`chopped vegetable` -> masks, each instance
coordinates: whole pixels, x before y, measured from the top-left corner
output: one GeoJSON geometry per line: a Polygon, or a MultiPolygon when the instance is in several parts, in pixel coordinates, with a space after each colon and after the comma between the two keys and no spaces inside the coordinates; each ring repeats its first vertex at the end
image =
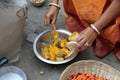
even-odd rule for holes
{"type": "MultiPolygon", "coordinates": [[[[69,41],[66,39],[61,39],[57,31],[56,30],[56,26],[54,26],[53,37],[54,37],[54,41],[47,45],[44,45],[42,49],[42,56],[46,59],[53,61],[60,61],[65,59],[66,58],[70,57],[73,52],[74,54],[74,50],[69,49],[67,46],[67,45],[69,41]]],[[[73,35],[76,33],[71,34],[73,35]]]]}
{"type": "Polygon", "coordinates": [[[79,33],[77,32],[73,32],[72,35],[71,34],[68,38],[69,41],[72,41],[76,39],[79,35],[79,33]]]}
{"type": "Polygon", "coordinates": [[[38,3],[42,1],[43,0],[32,0],[32,1],[37,3],[38,1],[38,3]]]}
{"type": "Polygon", "coordinates": [[[86,73],[76,73],[78,74],[74,74],[68,77],[67,80],[107,80],[107,79],[100,77],[97,76],[92,74],[86,73]]]}
{"type": "Polygon", "coordinates": [[[40,75],[44,75],[44,71],[40,71],[40,75]]]}

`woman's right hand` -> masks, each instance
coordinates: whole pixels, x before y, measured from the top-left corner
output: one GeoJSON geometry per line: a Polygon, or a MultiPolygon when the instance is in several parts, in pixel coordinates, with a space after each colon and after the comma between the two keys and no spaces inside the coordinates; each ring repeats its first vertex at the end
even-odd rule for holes
{"type": "Polygon", "coordinates": [[[55,25],[59,11],[59,10],[60,9],[55,6],[50,6],[49,10],[46,12],[45,17],[45,24],[51,27],[55,25]]]}

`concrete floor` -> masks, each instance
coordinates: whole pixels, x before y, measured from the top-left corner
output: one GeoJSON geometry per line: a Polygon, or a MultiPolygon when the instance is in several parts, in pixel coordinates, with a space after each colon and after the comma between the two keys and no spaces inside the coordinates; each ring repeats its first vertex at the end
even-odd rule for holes
{"type": "MultiPolygon", "coordinates": [[[[116,69],[120,71],[120,63],[116,58],[113,53],[111,53],[104,58],[105,59],[100,59],[95,56],[91,48],[90,48],[87,50],[78,54],[76,58],[68,63],[60,65],[51,65],[43,62],[38,59],[37,58],[34,53],[32,48],[33,44],[29,42],[24,39],[22,47],[22,50],[20,52],[20,57],[19,61],[15,63],[9,64],[8,65],[16,66],[20,68],[24,71],[27,76],[27,80],[58,80],[60,76],[60,75],[65,68],[69,65],[77,61],[84,60],[96,60],[106,63],[110,65],[116,69]],[[44,75],[42,75],[41,76],[40,71],[43,71],[44,73],[44,75]]],[[[50,2],[47,0],[46,1],[46,3],[41,7],[35,7],[30,4],[29,0],[27,0],[28,4],[28,17],[25,28],[25,35],[29,34],[30,32],[30,28],[32,33],[32,30],[32,29],[36,29],[34,30],[33,31],[33,32],[36,31],[36,33],[39,33],[43,31],[44,30],[48,29],[48,27],[44,25],[44,15],[47,9],[48,9],[48,5],[46,5],[50,2]]],[[[57,28],[64,28],[65,21],[64,20],[64,12],[63,7],[60,11],[60,12],[57,23],[57,28]]],[[[60,4],[62,7],[62,0],[60,0],[60,4]]]]}

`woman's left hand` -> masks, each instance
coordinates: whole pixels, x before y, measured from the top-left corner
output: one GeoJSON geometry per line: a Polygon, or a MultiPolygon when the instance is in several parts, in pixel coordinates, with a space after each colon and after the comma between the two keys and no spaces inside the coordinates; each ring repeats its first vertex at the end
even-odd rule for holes
{"type": "Polygon", "coordinates": [[[90,27],[88,27],[82,31],[79,35],[79,36],[76,40],[78,43],[77,49],[79,49],[79,51],[82,51],[86,49],[91,46],[95,39],[96,39],[97,35],[97,33],[90,27]]]}

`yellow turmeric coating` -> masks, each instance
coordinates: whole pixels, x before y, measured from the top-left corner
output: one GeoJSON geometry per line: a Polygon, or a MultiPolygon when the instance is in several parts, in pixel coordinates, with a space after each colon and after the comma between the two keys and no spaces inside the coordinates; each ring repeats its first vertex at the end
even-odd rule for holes
{"type": "MultiPolygon", "coordinates": [[[[56,30],[56,29],[55,25],[54,28],[53,35],[55,39],[51,44],[47,44],[49,45],[43,47],[43,57],[49,60],[54,61],[59,61],[63,60],[68,57],[71,53],[72,52],[74,51],[72,50],[70,50],[66,47],[68,42],[70,42],[66,40],[68,39],[61,39],[60,40],[59,35],[56,30]]],[[[72,34],[72,37],[74,34],[76,33],[72,34]]]]}
{"type": "Polygon", "coordinates": [[[55,40],[54,42],[47,46],[46,46],[43,48],[44,52],[43,54],[45,55],[43,55],[46,59],[54,61],[58,61],[64,59],[66,55],[67,56],[68,55],[70,51],[65,47],[65,45],[67,42],[67,40],[55,40]],[[61,45],[62,45],[62,46],[61,47],[61,45]]]}
{"type": "Polygon", "coordinates": [[[60,37],[59,36],[59,35],[57,31],[56,30],[56,26],[54,26],[53,36],[55,39],[60,37]]]}
{"type": "Polygon", "coordinates": [[[72,41],[76,39],[79,35],[79,33],[78,32],[74,32],[67,38],[71,41],[72,41]]]}
{"type": "Polygon", "coordinates": [[[67,43],[68,43],[66,39],[61,40],[61,44],[60,42],[61,47],[66,47],[67,43]]]}
{"type": "Polygon", "coordinates": [[[38,3],[36,2],[41,2],[43,0],[32,0],[32,1],[38,3]]]}

